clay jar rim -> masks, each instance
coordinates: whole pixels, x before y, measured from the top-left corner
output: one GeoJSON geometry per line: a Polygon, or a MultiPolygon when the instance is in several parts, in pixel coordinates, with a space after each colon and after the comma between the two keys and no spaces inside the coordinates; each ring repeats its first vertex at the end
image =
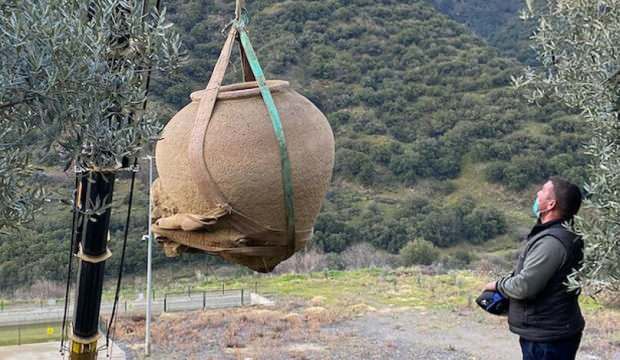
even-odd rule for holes
{"type": "MultiPolygon", "coordinates": [[[[260,89],[256,80],[251,82],[236,83],[224,86],[221,87],[217,97],[218,100],[236,99],[241,98],[252,97],[260,95],[260,89]]],[[[272,92],[281,90],[289,87],[289,82],[282,80],[267,80],[266,83],[268,87],[272,92]]],[[[192,101],[198,101],[204,96],[207,90],[205,89],[191,93],[190,97],[192,101]]]]}

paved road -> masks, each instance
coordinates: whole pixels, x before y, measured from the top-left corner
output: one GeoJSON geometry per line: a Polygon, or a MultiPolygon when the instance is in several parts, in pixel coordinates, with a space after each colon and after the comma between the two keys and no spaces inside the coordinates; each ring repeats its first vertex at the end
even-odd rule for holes
{"type": "MultiPolygon", "coordinates": [[[[59,352],[60,342],[48,342],[46,343],[42,343],[12,346],[6,346],[0,347],[0,360],[62,360],[69,359],[69,355],[66,351],[63,357],[59,352]]],[[[126,356],[124,351],[114,343],[111,343],[112,348],[109,350],[102,350],[98,356],[100,359],[115,360],[125,360],[126,356]]],[[[98,346],[101,347],[105,344],[105,339],[100,339],[98,346]]]]}
{"type": "MultiPolygon", "coordinates": [[[[228,290],[224,293],[196,293],[189,296],[169,296],[165,299],[158,299],[152,302],[152,314],[157,315],[164,311],[164,301],[166,312],[171,312],[195,310],[206,308],[221,308],[260,304],[269,304],[269,300],[248,291],[243,292],[243,299],[241,290],[237,291],[228,290]]],[[[7,326],[43,323],[62,321],[64,309],[64,305],[53,305],[51,306],[40,306],[22,307],[15,309],[0,311],[0,327],[7,326]]],[[[146,300],[123,301],[118,302],[116,313],[120,316],[145,315],[146,300]]],[[[106,315],[110,314],[112,309],[112,303],[102,303],[101,314],[106,315]]],[[[70,319],[74,311],[71,305],[67,314],[70,319]]]]}

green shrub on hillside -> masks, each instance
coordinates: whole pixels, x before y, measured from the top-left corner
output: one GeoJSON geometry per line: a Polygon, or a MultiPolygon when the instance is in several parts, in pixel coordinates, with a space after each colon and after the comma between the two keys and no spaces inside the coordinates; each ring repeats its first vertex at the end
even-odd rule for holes
{"type": "Polygon", "coordinates": [[[406,266],[417,265],[430,265],[438,259],[439,255],[439,250],[430,242],[420,238],[409,242],[400,250],[400,255],[402,263],[406,266]]]}
{"type": "Polygon", "coordinates": [[[465,250],[459,250],[452,254],[447,254],[441,257],[440,261],[441,261],[442,265],[448,269],[462,269],[467,267],[475,258],[473,254],[465,250]]]}
{"type": "Polygon", "coordinates": [[[484,208],[476,208],[470,213],[463,218],[463,222],[466,233],[466,236],[469,242],[477,244],[501,234],[505,233],[507,227],[506,222],[502,214],[496,209],[482,207],[484,208]]]}
{"type": "Polygon", "coordinates": [[[505,217],[497,210],[492,208],[476,207],[475,202],[466,198],[454,206],[448,207],[436,208],[429,212],[419,224],[416,229],[418,234],[439,247],[447,247],[463,241],[478,244],[505,233],[507,229],[505,217]]]}

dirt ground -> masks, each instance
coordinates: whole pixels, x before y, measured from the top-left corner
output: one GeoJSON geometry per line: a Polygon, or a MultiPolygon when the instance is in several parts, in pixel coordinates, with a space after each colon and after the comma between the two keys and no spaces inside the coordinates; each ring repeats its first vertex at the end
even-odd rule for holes
{"type": "MultiPolygon", "coordinates": [[[[309,302],[289,301],[274,307],[257,307],[163,315],[152,322],[151,359],[271,359],[440,359],[444,360],[477,359],[516,360],[521,358],[518,337],[508,331],[505,319],[488,315],[476,308],[457,310],[431,310],[389,307],[379,309],[363,304],[341,307],[332,307],[322,304],[320,298],[309,302]]],[[[587,317],[588,325],[578,356],[578,360],[620,360],[620,345],[617,319],[592,314],[587,317]]],[[[118,319],[116,340],[126,353],[128,359],[144,359],[144,319],[118,319]]]]}

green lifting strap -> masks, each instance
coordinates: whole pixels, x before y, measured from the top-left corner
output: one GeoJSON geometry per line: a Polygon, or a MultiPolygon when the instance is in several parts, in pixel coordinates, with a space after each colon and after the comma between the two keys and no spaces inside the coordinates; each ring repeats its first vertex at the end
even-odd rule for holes
{"type": "Polygon", "coordinates": [[[267,84],[265,77],[257,57],[252,46],[248,35],[245,29],[246,20],[245,16],[241,16],[239,21],[234,21],[234,25],[237,29],[240,37],[241,44],[251,68],[253,74],[259,86],[261,94],[271,119],[275,135],[278,141],[281,164],[281,173],[286,213],[287,233],[287,237],[289,241],[289,249],[292,253],[296,250],[295,233],[295,222],[292,175],[291,167],[287,149],[286,141],[279,113],[267,84]]]}

